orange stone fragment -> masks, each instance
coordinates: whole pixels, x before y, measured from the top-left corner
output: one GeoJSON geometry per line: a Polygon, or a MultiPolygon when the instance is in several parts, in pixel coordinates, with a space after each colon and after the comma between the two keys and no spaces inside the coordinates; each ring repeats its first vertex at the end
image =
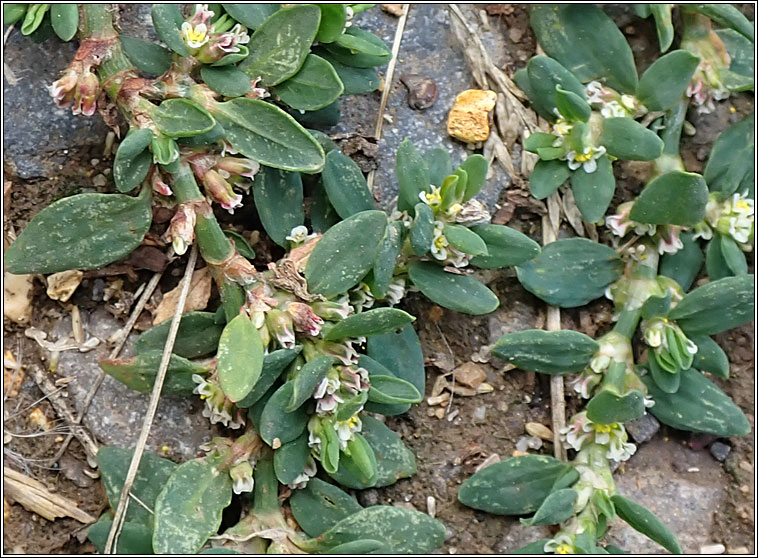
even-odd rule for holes
{"type": "Polygon", "coordinates": [[[498,96],[494,91],[473,89],[464,91],[457,96],[448,117],[447,128],[448,134],[455,138],[468,143],[473,143],[486,141],[490,133],[488,113],[494,108],[498,96]]]}

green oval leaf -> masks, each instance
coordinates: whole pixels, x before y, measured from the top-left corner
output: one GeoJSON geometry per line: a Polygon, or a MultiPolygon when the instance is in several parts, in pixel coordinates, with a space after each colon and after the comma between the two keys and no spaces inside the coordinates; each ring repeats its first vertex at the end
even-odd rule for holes
{"type": "Polygon", "coordinates": [[[585,98],[572,91],[565,90],[557,84],[555,93],[557,107],[560,114],[565,117],[567,121],[578,121],[587,122],[591,114],[591,109],[585,98]]]}
{"type": "Polygon", "coordinates": [[[656,178],[646,186],[632,208],[629,218],[637,222],[662,225],[669,224],[685,226],[693,226],[701,222],[705,216],[705,209],[708,199],[708,189],[701,175],[681,171],[670,171],[656,178]]]}
{"type": "Polygon", "coordinates": [[[181,25],[185,20],[176,4],[153,4],[151,11],[151,15],[154,27],[159,38],[172,50],[181,56],[185,57],[189,57],[189,51],[181,35],[180,30],[181,25]]]}
{"type": "Polygon", "coordinates": [[[528,526],[543,525],[555,525],[561,523],[571,517],[574,513],[574,506],[578,497],[578,493],[572,489],[567,488],[553,491],[543,502],[532,518],[526,520],[521,518],[521,523],[528,526]]]}
{"type": "Polygon", "coordinates": [[[723,378],[729,378],[729,361],[723,349],[710,337],[706,335],[697,335],[690,338],[698,347],[698,351],[695,355],[693,364],[693,368],[723,378]]]}
{"type": "Polygon", "coordinates": [[[468,228],[460,225],[447,224],[444,229],[444,234],[450,245],[464,253],[476,256],[488,256],[488,251],[487,246],[483,239],[474,232],[468,228]]]}
{"type": "Polygon", "coordinates": [[[318,7],[314,5],[299,5],[280,9],[264,21],[253,34],[248,45],[251,54],[238,66],[252,79],[261,78],[261,85],[267,87],[274,86],[295,75],[304,63],[318,30],[321,16],[318,7]]]}
{"type": "Polygon", "coordinates": [[[675,50],[656,60],[643,74],[640,80],[636,96],[645,107],[652,111],[661,111],[672,107],[684,94],[700,61],[699,57],[686,50],[675,50]]]}
{"type": "Polygon", "coordinates": [[[597,342],[586,335],[576,331],[565,330],[559,331],[527,330],[508,334],[500,338],[493,347],[492,352],[498,357],[516,365],[519,369],[547,374],[562,374],[579,371],[586,367],[594,355],[600,348],[597,342]]]}
{"type": "Polygon", "coordinates": [[[420,512],[392,506],[374,506],[362,510],[345,518],[317,538],[305,542],[300,546],[307,551],[325,551],[336,546],[359,540],[381,540],[392,554],[421,554],[430,553],[443,543],[445,535],[445,528],[440,522],[420,512]]]}
{"type": "Polygon", "coordinates": [[[299,525],[307,535],[316,538],[344,519],[358,512],[363,509],[356,499],[337,487],[318,478],[312,478],[304,489],[294,491],[289,501],[292,512],[299,525]]]}
{"type": "Polygon", "coordinates": [[[138,198],[117,194],[79,194],[55,202],[37,214],[5,253],[5,265],[8,272],[15,274],[42,273],[46,274],[75,269],[82,270],[97,269],[125,257],[138,247],[150,226],[152,216],[149,193],[146,189],[138,198]]]}
{"type": "Polygon", "coordinates": [[[273,88],[273,92],[285,103],[294,109],[310,111],[321,109],[333,103],[344,92],[344,87],[335,70],[328,61],[309,53],[299,71],[293,76],[273,88]]]}
{"type": "Polygon", "coordinates": [[[327,231],[315,247],[307,263],[305,273],[309,291],[329,297],[345,292],[357,284],[368,272],[374,264],[377,249],[387,226],[387,218],[383,211],[371,210],[356,214],[337,224],[327,231]]]}
{"type": "Polygon", "coordinates": [[[45,15],[50,7],[50,4],[30,4],[25,13],[23,22],[20,28],[22,35],[28,36],[38,29],[42,23],[45,15]]]}
{"type": "Polygon", "coordinates": [[[225,132],[225,138],[240,152],[264,165],[291,171],[306,172],[316,172],[324,166],[324,152],[318,142],[299,124],[290,116],[272,104],[259,100],[244,98],[238,98],[225,102],[216,104],[213,110],[214,117],[218,119],[225,132]]]}
{"type": "Polygon", "coordinates": [[[235,67],[227,65],[218,67],[203,65],[200,70],[202,79],[211,89],[225,97],[237,97],[245,95],[251,88],[251,80],[246,74],[235,67]]]}
{"type": "Polygon", "coordinates": [[[754,28],[753,23],[749,20],[735,7],[729,4],[691,4],[693,5],[683,5],[682,10],[698,13],[707,17],[720,25],[733,29],[741,34],[751,41],[754,41],[754,28]]]}
{"type": "Polygon", "coordinates": [[[673,42],[674,36],[674,30],[671,13],[672,6],[665,4],[646,4],[653,15],[655,20],[658,39],[661,52],[666,52],[673,42]]]}
{"type": "Polygon", "coordinates": [[[391,51],[383,41],[375,35],[351,25],[334,43],[325,45],[326,50],[336,59],[345,65],[363,68],[371,68],[387,64],[391,58],[391,51]]]}
{"type": "Polygon", "coordinates": [[[261,4],[257,3],[249,4],[221,4],[225,12],[230,15],[233,19],[250,29],[257,29],[272,15],[280,9],[280,4],[261,4]]]}
{"type": "Polygon", "coordinates": [[[301,351],[302,347],[296,347],[292,349],[280,349],[265,355],[262,368],[261,374],[253,389],[244,399],[236,403],[236,406],[240,408],[250,408],[261,399],[281,376],[284,371],[301,351]]]}
{"type": "Polygon", "coordinates": [[[215,124],[213,117],[206,110],[196,103],[187,99],[166,99],[149,114],[159,130],[165,135],[173,138],[190,137],[202,134],[211,130],[215,124]]]}
{"type": "Polygon", "coordinates": [[[339,322],[324,335],[324,340],[339,340],[348,338],[367,337],[387,333],[402,328],[415,320],[413,316],[401,310],[394,308],[377,308],[355,314],[339,322]]]}
{"type": "Polygon", "coordinates": [[[380,86],[381,80],[373,68],[358,68],[346,65],[336,60],[329,52],[324,49],[316,49],[315,51],[333,67],[343,85],[344,89],[343,94],[348,95],[369,93],[376,90],[380,86]]]}
{"type": "MultiPolygon", "coordinates": [[[[448,152],[444,147],[438,146],[424,153],[423,158],[429,171],[430,179],[430,183],[439,187],[447,176],[453,173],[452,163],[448,152]]],[[[477,172],[471,171],[475,174],[477,172]]],[[[480,164],[477,162],[477,166],[480,164]]]]}
{"type": "Polygon", "coordinates": [[[555,482],[564,477],[573,484],[580,476],[571,466],[548,456],[528,455],[508,459],[489,466],[474,474],[463,483],[458,493],[458,500],[466,506],[498,515],[522,515],[536,511],[552,491],[555,482]]]}
{"type": "Polygon", "coordinates": [[[678,282],[685,292],[688,291],[694,280],[698,274],[703,264],[703,253],[697,241],[693,239],[693,233],[681,233],[680,238],[684,247],[674,254],[664,254],[661,258],[659,269],[659,274],[673,279],[678,282]]]}
{"type": "Polygon", "coordinates": [[[280,483],[285,484],[291,484],[298,476],[304,472],[308,458],[311,454],[311,450],[308,444],[308,433],[306,431],[296,439],[283,445],[274,452],[274,469],[276,476],[280,483]]]}
{"type": "MultiPolygon", "coordinates": [[[[208,312],[190,312],[182,315],[172,353],[188,359],[206,356],[216,351],[223,327],[215,323],[214,313],[208,312]]],[[[167,320],[140,334],[134,344],[134,351],[138,354],[153,350],[162,350],[165,344],[170,326],[172,320],[167,320]]]]}
{"type": "Polygon", "coordinates": [[[612,200],[615,190],[615,180],[611,162],[607,156],[600,156],[597,160],[597,169],[591,173],[586,172],[583,166],[580,167],[571,174],[571,184],[576,204],[586,222],[595,223],[601,220],[605,214],[612,200]]]}
{"type": "Polygon", "coordinates": [[[406,138],[397,149],[396,158],[396,173],[399,191],[398,196],[398,211],[411,211],[419,202],[419,193],[428,191],[430,182],[429,170],[425,161],[413,143],[406,138]]]}
{"type": "Polygon", "coordinates": [[[226,325],[220,337],[217,356],[218,366],[218,374],[221,387],[225,394],[231,401],[236,402],[241,400],[250,393],[260,376],[263,363],[263,346],[258,331],[247,314],[239,314],[226,325]]]}
{"type": "Polygon", "coordinates": [[[752,113],[727,129],[717,139],[709,156],[703,175],[710,191],[722,192],[725,197],[737,191],[743,178],[753,172],[754,146],[754,113],[752,113]]]}
{"type": "Polygon", "coordinates": [[[376,375],[371,377],[371,386],[369,392],[368,400],[375,403],[392,405],[397,404],[418,403],[422,400],[422,396],[411,383],[393,376],[380,376],[376,375]]]}
{"type": "Polygon", "coordinates": [[[403,238],[403,224],[396,222],[392,223],[388,223],[384,237],[378,247],[369,285],[372,293],[376,299],[381,300],[385,298],[393,278],[396,263],[401,251],[403,238]]]}
{"type": "Polygon", "coordinates": [[[312,397],[317,386],[328,373],[335,361],[333,357],[324,355],[320,355],[306,363],[288,383],[292,384],[292,393],[289,402],[285,408],[285,412],[290,413],[301,407],[306,401],[312,397]]]}
{"type": "Polygon", "coordinates": [[[621,275],[624,266],[617,253],[611,248],[582,238],[561,239],[545,246],[537,258],[516,268],[519,281],[529,291],[550,304],[567,308],[581,306],[603,295],[607,286],[617,280],[621,275]]]}
{"type": "Polygon", "coordinates": [[[78,6],[75,4],[52,4],[50,8],[51,24],[57,36],[64,41],[69,41],[74,37],[78,29],[79,19],[78,6]]]}
{"type": "Polygon", "coordinates": [[[269,445],[273,445],[275,439],[279,439],[282,445],[292,441],[301,435],[306,427],[309,416],[303,407],[291,412],[286,412],[284,408],[290,404],[294,391],[294,386],[293,382],[287,382],[275,391],[267,401],[262,412],[258,428],[261,438],[269,445]]]}
{"type": "Polygon", "coordinates": [[[636,160],[647,161],[655,159],[661,155],[663,148],[663,141],[653,132],[632,119],[627,117],[613,117],[603,119],[603,131],[599,141],[601,145],[605,146],[609,155],[625,160],[636,160]]]}
{"type": "MultiPolygon", "coordinates": [[[[126,521],[123,525],[117,542],[116,549],[116,554],[139,555],[146,555],[153,554],[152,541],[152,528],[148,526],[137,523],[126,521]]],[[[112,527],[113,521],[108,519],[102,519],[89,527],[87,534],[88,537],[99,553],[104,554],[105,548],[110,531],[112,527]]]]}
{"type": "MultiPolygon", "coordinates": [[[[135,357],[127,359],[105,359],[98,362],[103,371],[132,389],[144,393],[148,393],[152,391],[162,357],[162,349],[158,349],[139,354],[135,357]]],[[[209,371],[207,366],[194,363],[172,353],[169,363],[161,393],[168,396],[190,396],[197,385],[192,379],[194,374],[204,375],[209,371]]]]}
{"type": "MultiPolygon", "coordinates": [[[[130,492],[151,509],[155,509],[155,502],[166,483],[178,466],[174,463],[149,452],[145,452],[142,457],[130,492]]],[[[98,466],[111,510],[116,510],[119,504],[124,484],[133,455],[133,450],[124,449],[114,446],[104,446],[99,449],[97,456],[98,466]]],[[[143,525],[151,529],[153,525],[153,515],[141,506],[130,506],[126,509],[126,522],[137,525],[143,525]]]]}
{"type": "Polygon", "coordinates": [[[210,465],[196,460],[183,463],[175,470],[156,500],[155,510],[155,528],[153,536],[153,550],[159,554],[177,553],[188,554],[197,553],[210,536],[217,532],[221,524],[222,512],[231,502],[232,484],[228,473],[219,471],[210,465]]]}
{"type": "Polygon", "coordinates": [[[711,335],[728,330],[748,322],[752,319],[754,311],[754,275],[742,275],[735,277],[729,277],[711,282],[692,291],[685,296],[669,314],[670,319],[676,320],[678,324],[686,333],[696,335],[700,334],[711,335]]]}
{"type": "Polygon", "coordinates": [[[580,81],[585,83],[595,79],[603,78],[609,86],[623,92],[633,94],[637,88],[637,73],[632,52],[624,36],[613,21],[599,8],[593,5],[581,4],[545,5],[533,5],[530,10],[530,21],[538,42],[547,55],[555,59],[577,76],[580,81]]]}
{"type": "Polygon", "coordinates": [[[324,44],[333,42],[341,35],[347,22],[347,13],[344,5],[340,4],[317,4],[321,12],[321,19],[316,38],[318,42],[324,44]]]}
{"type": "Polygon", "coordinates": [[[331,204],[340,216],[344,219],[362,211],[375,209],[375,203],[362,172],[355,162],[338,150],[332,150],[326,157],[326,162],[322,175],[323,184],[331,204]]]}
{"type": "Polygon", "coordinates": [[[114,182],[120,192],[125,193],[135,189],[147,176],[153,161],[153,156],[147,148],[151,145],[153,138],[153,133],[150,129],[144,128],[142,129],[131,129],[119,146],[115,155],[113,171],[114,182]]]}
{"type": "Polygon", "coordinates": [[[430,300],[446,308],[467,314],[478,315],[486,314],[495,310],[499,304],[497,296],[483,284],[475,278],[467,275],[458,275],[446,272],[437,264],[429,262],[412,261],[409,266],[409,277],[412,282],[430,300]]]}
{"type": "Polygon", "coordinates": [[[540,159],[537,162],[530,176],[530,191],[535,198],[541,200],[546,198],[558,190],[559,187],[564,184],[571,174],[571,172],[565,161],[555,160],[544,160],[540,159]]]}
{"type": "MultiPolygon", "coordinates": [[[[557,92],[557,87],[575,94],[581,100],[586,98],[584,88],[575,75],[568,70],[558,61],[547,56],[538,55],[531,58],[527,65],[526,74],[529,84],[529,98],[537,110],[552,121],[557,118],[553,110],[558,107],[557,92]]],[[[562,114],[566,118],[570,115],[562,114]]]]}
{"type": "Polygon", "coordinates": [[[478,256],[471,259],[471,264],[484,269],[499,269],[505,267],[518,265],[534,258],[540,253],[540,245],[522,233],[506,226],[489,224],[471,226],[473,231],[483,239],[487,247],[488,254],[484,256],[478,256]]]}
{"type": "Polygon", "coordinates": [[[434,213],[430,206],[422,202],[420,202],[415,205],[414,211],[415,215],[411,226],[409,235],[411,246],[415,254],[420,257],[425,255],[430,251],[434,236],[434,231],[435,227],[434,220],[434,213]]]}
{"type": "MultiPolygon", "coordinates": [[[[463,201],[467,201],[475,196],[482,188],[485,184],[489,166],[487,159],[479,154],[470,155],[457,169],[464,170],[467,174],[467,180],[465,192],[463,197],[463,201]]],[[[446,150],[444,153],[447,154],[446,150]]]]}
{"type": "Polygon", "coordinates": [[[23,18],[30,4],[5,3],[3,6],[3,23],[8,26],[13,25],[23,18]]]}
{"type": "Polygon", "coordinates": [[[264,228],[269,237],[280,246],[286,247],[290,242],[285,238],[290,235],[292,229],[304,223],[303,192],[302,180],[300,174],[295,172],[289,172],[263,166],[254,178],[253,187],[254,199],[257,211],[264,228]]]}
{"type": "Polygon", "coordinates": [[[611,499],[618,515],[620,517],[636,530],[645,535],[665,548],[674,554],[681,554],[682,550],[676,538],[669,530],[652,512],[643,506],[619,494],[614,494],[611,499]]]}

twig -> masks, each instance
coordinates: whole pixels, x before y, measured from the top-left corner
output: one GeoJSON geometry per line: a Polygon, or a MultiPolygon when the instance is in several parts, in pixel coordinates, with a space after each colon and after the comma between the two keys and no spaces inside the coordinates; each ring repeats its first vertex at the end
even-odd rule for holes
{"type": "MultiPolygon", "coordinates": [[[[163,272],[156,272],[147,284],[142,293],[142,295],[124,327],[114,335],[119,337],[117,342],[110,354],[109,359],[117,358],[142,311],[143,311],[148,301],[152,295],[160,280],[163,272]]],[[[85,397],[82,409],[78,416],[74,422],[75,425],[80,425],[88,410],[91,403],[105,378],[105,372],[101,369],[90,390],[85,397]]],[[[57,462],[65,452],[72,438],[70,433],[63,442],[53,458],[49,459],[49,466],[57,462]]]]}
{"type": "Polygon", "coordinates": [[[85,427],[76,424],[74,411],[70,406],[67,400],[59,393],[65,386],[57,389],[46,372],[36,365],[30,365],[29,370],[35,382],[43,393],[50,401],[58,415],[66,421],[70,426],[72,433],[79,441],[82,445],[90,465],[96,464],[96,457],[98,450],[98,445],[94,438],[85,427]]]}
{"type": "Polygon", "coordinates": [[[119,503],[115,513],[113,523],[105,547],[104,554],[116,553],[117,541],[124,523],[128,506],[130,491],[134,482],[141,459],[154,418],[177,334],[183,311],[190,288],[191,279],[197,259],[197,246],[195,243],[192,248],[182,281],[182,286],[179,299],[171,322],[170,327],[148,406],[140,433],[122,490],[119,503]]]}
{"type": "Polygon", "coordinates": [[[26,508],[53,522],[57,517],[71,517],[82,523],[88,524],[95,523],[97,519],[79,508],[75,502],[58,494],[53,494],[41,483],[15,470],[3,467],[3,482],[9,496],[26,508]]]}
{"type": "MultiPolygon", "coordinates": [[[[374,132],[374,136],[377,142],[380,140],[381,136],[384,118],[384,113],[392,86],[392,82],[405,26],[410,8],[411,4],[403,4],[403,10],[398,22],[392,48],[392,57],[387,70],[379,108],[377,120],[374,132]]],[[[373,185],[375,170],[372,169],[369,173],[367,179],[367,183],[369,191],[373,191],[373,185]]]]}
{"type": "MultiPolygon", "coordinates": [[[[551,375],[550,379],[551,395],[551,406],[554,452],[555,458],[565,461],[567,456],[560,437],[560,430],[565,427],[566,419],[563,376],[559,375],[551,375]]],[[[560,308],[548,305],[546,311],[546,327],[548,331],[557,331],[561,329],[561,323],[560,308]]],[[[547,215],[542,218],[543,246],[556,240],[557,232],[547,215]]],[[[550,197],[557,197],[559,193],[555,193],[550,197]]]]}

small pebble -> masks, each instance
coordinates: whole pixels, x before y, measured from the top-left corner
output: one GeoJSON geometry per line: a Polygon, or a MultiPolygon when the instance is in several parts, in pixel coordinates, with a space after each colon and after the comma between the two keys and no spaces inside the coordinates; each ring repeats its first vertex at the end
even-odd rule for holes
{"type": "Polygon", "coordinates": [[[625,427],[628,433],[636,443],[640,444],[648,441],[657,433],[660,428],[660,423],[649,413],[644,415],[640,418],[626,423],[625,427]]]}
{"type": "Polygon", "coordinates": [[[433,518],[436,516],[436,501],[434,497],[432,496],[427,496],[426,500],[427,510],[428,515],[433,518]]]}
{"type": "Polygon", "coordinates": [[[473,419],[476,421],[484,421],[486,417],[486,408],[485,406],[481,406],[477,408],[476,408],[473,414],[473,419]]]}
{"type": "Polygon", "coordinates": [[[719,441],[715,441],[710,445],[709,450],[711,454],[717,461],[721,462],[725,461],[731,450],[731,446],[723,442],[719,441]]]}
{"type": "Polygon", "coordinates": [[[525,424],[525,429],[527,433],[531,436],[540,438],[547,441],[553,441],[553,433],[551,429],[539,423],[534,422],[530,422],[525,424]]]}
{"type": "Polygon", "coordinates": [[[93,185],[97,187],[102,187],[106,185],[107,183],[107,178],[102,174],[97,174],[93,179],[93,185]]]}
{"type": "Polygon", "coordinates": [[[748,548],[745,546],[741,546],[737,547],[729,547],[727,550],[728,554],[748,554],[749,552],[748,548]]]}
{"type": "Polygon", "coordinates": [[[700,554],[710,555],[711,554],[723,554],[726,550],[724,544],[708,544],[710,545],[705,545],[700,548],[700,554]]]}

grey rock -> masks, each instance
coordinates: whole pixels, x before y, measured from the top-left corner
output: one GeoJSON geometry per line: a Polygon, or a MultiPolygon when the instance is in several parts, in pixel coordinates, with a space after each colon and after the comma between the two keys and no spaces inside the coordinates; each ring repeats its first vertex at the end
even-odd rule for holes
{"type": "Polygon", "coordinates": [[[363,506],[366,507],[374,506],[379,504],[379,492],[375,489],[367,489],[358,492],[357,495],[358,502],[363,506]]]}
{"type": "MultiPolygon", "coordinates": [[[[150,396],[132,390],[110,376],[106,376],[84,418],[84,423],[103,444],[131,448],[136,444],[150,396]]],[[[164,397],[160,401],[147,443],[147,450],[155,452],[164,447],[168,448],[164,455],[172,458],[186,460],[195,457],[199,446],[209,441],[218,432],[201,413],[202,403],[198,397],[184,398],[164,397]]],[[[85,398],[100,371],[98,360],[107,358],[110,350],[103,341],[95,350],[88,352],[66,351],[61,354],[57,371],[58,377],[74,377],[68,388],[77,411],[81,412],[85,398]]],[[[88,336],[94,336],[104,341],[120,328],[121,324],[102,307],[91,313],[82,312],[83,327],[88,336]]],[[[68,318],[58,322],[53,329],[51,338],[56,339],[70,335],[72,321],[68,318]]],[[[131,347],[135,337],[133,333],[126,347],[131,347]]],[[[130,353],[126,349],[121,356],[126,357],[130,353]]]]}
{"type": "MultiPolygon", "coordinates": [[[[617,492],[647,507],[677,536],[685,554],[697,554],[701,546],[712,542],[712,534],[716,528],[713,511],[725,505],[727,500],[726,487],[729,481],[720,464],[711,459],[705,452],[697,452],[672,441],[667,442],[658,437],[638,449],[637,453],[625,465],[625,473],[614,476],[617,486],[617,492]],[[678,471],[674,464],[687,464],[678,471]]],[[[629,552],[637,554],[661,553],[664,549],[617,518],[611,524],[606,542],[616,545],[629,552]]]]}
{"type": "MultiPolygon", "coordinates": [[[[391,88],[385,113],[393,120],[390,124],[385,119],[376,162],[378,166],[375,173],[374,190],[383,209],[390,209],[397,194],[397,184],[395,176],[395,157],[397,148],[404,139],[410,139],[422,153],[438,146],[444,147],[450,154],[454,166],[461,163],[471,152],[461,143],[448,136],[446,129],[447,116],[458,93],[475,87],[472,75],[460,50],[455,43],[449,25],[449,16],[446,6],[441,4],[412,4],[403,35],[400,54],[391,84],[384,85],[391,88]],[[399,76],[407,74],[420,74],[434,82],[438,88],[438,97],[432,106],[422,111],[411,108],[407,101],[408,93],[399,76]]],[[[379,108],[380,91],[367,95],[350,96],[341,101],[342,121],[329,133],[346,132],[357,132],[367,135],[373,135],[379,108]]],[[[357,15],[356,24],[382,38],[388,46],[392,46],[398,19],[376,8],[357,15]]],[[[501,192],[511,181],[498,167],[477,196],[492,212],[501,192]]],[[[483,37],[497,61],[499,51],[503,50],[504,40],[497,32],[482,31],[483,37]]],[[[464,12],[475,8],[460,5],[464,12]]],[[[380,68],[379,72],[384,75],[387,68],[380,68]]]]}
{"type": "Polygon", "coordinates": [[[73,58],[76,48],[74,42],[62,43],[56,38],[52,38],[41,44],[34,43],[15,29],[10,36],[5,48],[3,80],[4,137],[5,161],[17,176],[23,179],[58,177],[63,166],[70,165],[71,151],[102,144],[107,129],[101,117],[95,116],[90,118],[73,115],[70,109],[57,108],[47,89],[58,78],[73,58]]]}
{"type": "Polygon", "coordinates": [[[515,550],[543,538],[551,538],[551,534],[549,528],[545,526],[537,526],[529,527],[525,526],[516,520],[508,518],[505,522],[506,524],[505,533],[498,542],[495,549],[496,553],[503,554],[511,554],[515,550]]]}
{"type": "Polygon", "coordinates": [[[628,433],[636,443],[640,444],[649,441],[657,433],[660,428],[660,424],[656,418],[651,414],[647,413],[640,418],[633,421],[628,422],[624,425],[628,433]]]}
{"type": "Polygon", "coordinates": [[[725,461],[731,450],[731,446],[723,442],[719,441],[715,441],[710,445],[709,450],[711,454],[717,461],[721,462],[725,461]]]}

